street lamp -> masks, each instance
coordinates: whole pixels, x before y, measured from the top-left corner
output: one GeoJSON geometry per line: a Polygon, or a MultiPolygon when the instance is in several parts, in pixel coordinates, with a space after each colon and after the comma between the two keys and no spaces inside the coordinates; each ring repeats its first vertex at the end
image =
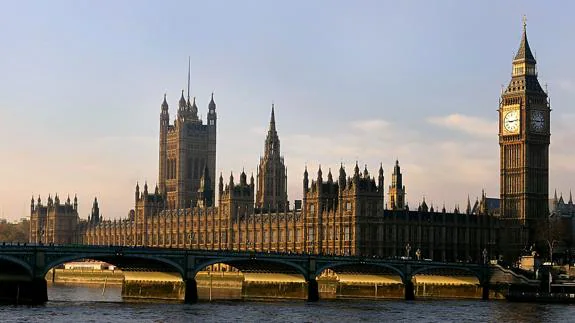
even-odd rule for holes
{"type": "Polygon", "coordinates": [[[38,231],[38,244],[41,245],[42,245],[43,242],[41,242],[47,240],[42,238],[45,236],[45,225],[42,223],[41,222],[38,231]]]}
{"type": "Polygon", "coordinates": [[[421,252],[420,248],[418,248],[415,253],[416,256],[418,261],[419,261],[421,256],[421,252]]]}
{"type": "Polygon", "coordinates": [[[551,265],[553,265],[553,250],[556,245],[559,241],[555,240],[553,240],[550,242],[549,240],[545,240],[549,246],[550,258],[551,265]]]}
{"type": "Polygon", "coordinates": [[[484,250],[482,252],[483,260],[484,264],[487,264],[488,254],[488,252],[486,248],[484,248],[484,250]]]}
{"type": "Polygon", "coordinates": [[[409,254],[410,254],[411,247],[409,243],[408,242],[405,248],[406,250],[406,257],[409,258],[409,254]]]}
{"type": "Polygon", "coordinates": [[[189,232],[189,238],[190,244],[189,242],[190,248],[191,249],[193,249],[193,242],[194,232],[189,232]]]}

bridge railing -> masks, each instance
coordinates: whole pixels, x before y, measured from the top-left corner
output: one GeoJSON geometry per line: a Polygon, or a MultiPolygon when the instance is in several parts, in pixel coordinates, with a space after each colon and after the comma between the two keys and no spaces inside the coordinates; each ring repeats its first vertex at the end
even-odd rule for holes
{"type": "Polygon", "coordinates": [[[220,257],[228,257],[247,256],[251,258],[281,257],[292,258],[315,258],[319,260],[324,260],[363,263],[372,263],[384,261],[387,263],[404,264],[410,263],[424,265],[445,265],[469,267],[484,267],[482,264],[458,262],[446,262],[434,261],[427,259],[422,260],[393,257],[387,257],[352,255],[337,255],[318,253],[318,254],[302,252],[249,251],[238,251],[223,249],[212,250],[200,249],[165,248],[137,246],[97,245],[71,244],[53,244],[31,243],[0,243],[0,250],[36,250],[40,249],[47,250],[74,250],[83,249],[83,251],[99,251],[119,253],[143,252],[148,253],[164,252],[173,253],[183,253],[199,255],[208,255],[220,257]]]}

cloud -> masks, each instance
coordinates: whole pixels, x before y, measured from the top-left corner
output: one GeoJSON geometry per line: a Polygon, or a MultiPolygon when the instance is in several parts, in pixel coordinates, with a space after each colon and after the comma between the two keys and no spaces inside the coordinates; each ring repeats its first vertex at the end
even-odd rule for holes
{"type": "Polygon", "coordinates": [[[295,134],[282,136],[283,146],[287,166],[290,170],[288,180],[289,195],[291,200],[301,198],[301,184],[303,168],[306,164],[313,179],[320,163],[325,174],[329,168],[336,173],[342,161],[349,175],[357,159],[362,170],[365,163],[372,175],[376,174],[380,163],[384,165],[386,192],[391,181],[391,173],[395,159],[399,159],[408,193],[408,200],[412,206],[418,204],[424,195],[428,203],[433,202],[437,205],[447,202],[448,208],[465,202],[468,194],[477,197],[484,188],[490,196],[498,196],[498,149],[496,129],[491,132],[488,140],[486,134],[471,137],[463,136],[443,140],[432,135],[425,128],[407,127],[400,124],[383,120],[359,120],[348,122],[352,126],[340,125],[336,128],[346,130],[335,133],[315,134],[295,134]]]}
{"type": "Polygon", "coordinates": [[[556,81],[556,83],[560,89],[566,92],[571,94],[575,94],[575,80],[565,79],[560,80],[556,81]]]}
{"type": "Polygon", "coordinates": [[[130,136],[109,136],[90,138],[90,139],[70,137],[60,141],[55,145],[46,138],[36,138],[37,144],[31,149],[23,147],[11,149],[11,154],[3,159],[4,167],[0,168],[0,177],[12,185],[0,186],[0,196],[13,198],[0,200],[0,207],[5,211],[5,217],[14,219],[28,216],[29,195],[41,196],[44,201],[48,194],[58,193],[62,196],[78,194],[81,216],[88,214],[94,195],[107,206],[106,214],[124,216],[129,209],[133,207],[133,188],[137,180],[141,182],[147,178],[152,185],[157,175],[157,151],[158,139],[154,137],[128,135],[130,136]]]}
{"type": "MultiPolygon", "coordinates": [[[[423,127],[409,127],[399,123],[381,119],[369,120],[354,120],[334,125],[330,130],[315,133],[281,132],[282,150],[288,170],[288,192],[290,200],[301,199],[303,171],[306,164],[313,179],[321,163],[325,178],[329,168],[335,176],[342,162],[349,176],[357,160],[362,170],[366,164],[369,171],[374,176],[382,162],[385,174],[385,190],[387,194],[395,159],[399,159],[407,191],[407,200],[411,207],[416,207],[425,195],[427,202],[439,206],[445,202],[448,210],[457,205],[464,208],[468,193],[473,201],[483,188],[490,197],[499,197],[499,148],[495,124],[479,118],[455,114],[423,120],[423,127]],[[464,136],[451,136],[444,140],[425,127],[426,122],[469,134],[464,136]],[[468,127],[482,129],[478,132],[468,131],[468,127]]],[[[6,213],[7,218],[15,218],[27,215],[30,194],[41,194],[44,200],[48,193],[77,194],[80,200],[80,216],[85,217],[88,213],[93,199],[96,195],[107,218],[124,217],[133,205],[133,190],[137,180],[141,185],[146,179],[153,188],[157,175],[157,161],[158,145],[157,136],[109,136],[83,140],[72,138],[58,144],[58,148],[64,155],[48,154],[53,146],[41,144],[30,150],[23,147],[6,156],[0,174],[10,186],[0,187],[0,196],[13,196],[18,198],[1,201],[0,206],[13,214],[6,213]]],[[[550,151],[550,188],[567,193],[575,177],[575,152],[572,148],[572,140],[575,136],[575,114],[554,115],[550,151]]],[[[253,128],[246,137],[222,136],[218,144],[217,168],[225,174],[245,168],[248,174],[255,170],[265,137],[265,128],[253,128]]]]}
{"type": "Polygon", "coordinates": [[[352,122],[352,127],[356,129],[368,132],[379,131],[384,130],[389,127],[390,123],[384,120],[380,119],[375,119],[373,120],[364,120],[356,121],[352,122]]]}
{"type": "Polygon", "coordinates": [[[94,144],[105,146],[117,144],[118,142],[127,144],[132,145],[147,145],[154,144],[159,140],[158,138],[160,137],[129,135],[127,136],[103,136],[94,138],[91,142],[94,144]]]}
{"type": "Polygon", "coordinates": [[[266,134],[268,129],[267,127],[259,126],[249,127],[249,132],[252,134],[254,134],[259,136],[264,135],[266,134]]]}
{"type": "Polygon", "coordinates": [[[492,138],[497,135],[497,122],[490,121],[482,118],[472,116],[468,116],[456,113],[441,117],[431,117],[426,120],[429,123],[438,126],[462,132],[473,136],[487,138],[492,138]]]}

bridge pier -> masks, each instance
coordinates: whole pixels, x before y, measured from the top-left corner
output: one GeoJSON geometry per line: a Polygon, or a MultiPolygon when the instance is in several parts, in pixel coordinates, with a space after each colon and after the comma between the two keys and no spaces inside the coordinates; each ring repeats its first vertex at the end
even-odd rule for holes
{"type": "Polygon", "coordinates": [[[43,304],[48,300],[47,291],[47,283],[45,279],[41,278],[36,278],[30,281],[4,281],[0,282],[1,289],[0,290],[0,302],[18,305],[21,304],[32,305],[43,304]]]}
{"type": "Polygon", "coordinates": [[[197,284],[196,279],[192,278],[190,279],[186,279],[185,284],[185,291],[184,302],[187,304],[193,304],[198,302],[198,295],[197,284]]]}
{"type": "Polygon", "coordinates": [[[489,291],[490,293],[489,287],[489,283],[483,283],[482,286],[482,300],[489,300],[489,291]]]}
{"type": "Polygon", "coordinates": [[[308,297],[307,301],[312,302],[317,302],[319,299],[319,287],[318,283],[316,279],[310,279],[307,281],[308,287],[308,297]]]}
{"type": "Polygon", "coordinates": [[[409,279],[404,282],[405,298],[405,300],[415,300],[415,291],[413,282],[409,279]]]}
{"type": "Polygon", "coordinates": [[[44,277],[40,278],[36,278],[32,280],[30,288],[32,302],[35,304],[42,304],[48,301],[47,288],[47,283],[44,277]]]}

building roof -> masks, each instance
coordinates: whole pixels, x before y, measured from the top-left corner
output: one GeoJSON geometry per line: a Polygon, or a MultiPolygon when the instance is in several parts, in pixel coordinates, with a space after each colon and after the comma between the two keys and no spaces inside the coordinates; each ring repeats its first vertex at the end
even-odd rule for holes
{"type": "Polygon", "coordinates": [[[515,60],[524,60],[528,61],[535,62],[535,59],[530,48],[527,38],[526,31],[526,25],[524,21],[523,30],[520,46],[519,49],[514,59],[515,60]]]}

